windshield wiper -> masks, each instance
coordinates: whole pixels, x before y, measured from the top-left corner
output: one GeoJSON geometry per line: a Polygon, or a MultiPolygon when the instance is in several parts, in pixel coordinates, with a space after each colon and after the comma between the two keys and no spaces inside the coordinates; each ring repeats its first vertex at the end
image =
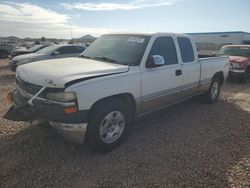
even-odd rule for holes
{"type": "Polygon", "coordinates": [[[96,59],[101,60],[113,63],[117,63],[117,61],[113,59],[106,57],[100,57],[97,56],[93,58],[96,59]]]}

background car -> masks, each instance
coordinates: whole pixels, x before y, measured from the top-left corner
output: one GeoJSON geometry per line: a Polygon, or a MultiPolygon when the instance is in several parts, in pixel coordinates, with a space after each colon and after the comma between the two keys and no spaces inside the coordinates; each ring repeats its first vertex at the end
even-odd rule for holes
{"type": "Polygon", "coordinates": [[[36,45],[28,49],[24,47],[19,48],[12,51],[10,55],[10,58],[12,58],[16,56],[25,54],[34,53],[41,49],[42,49],[50,45],[48,44],[39,44],[37,45],[36,45]]]}
{"type": "Polygon", "coordinates": [[[70,57],[76,57],[86,49],[86,47],[81,45],[70,45],[66,44],[64,45],[55,45],[49,46],[40,50],[35,53],[32,53],[18,56],[13,58],[10,62],[11,70],[14,71],[15,71],[17,66],[18,66],[36,61],[44,60],[61,58],[70,57]]]}
{"type": "Polygon", "coordinates": [[[4,59],[7,58],[13,48],[13,46],[8,44],[0,44],[0,59],[4,59]]]}
{"type": "Polygon", "coordinates": [[[236,77],[240,83],[246,83],[249,76],[250,70],[250,45],[226,45],[221,48],[218,53],[219,57],[221,55],[228,55],[230,60],[230,65],[229,76],[232,77],[236,77]]]}

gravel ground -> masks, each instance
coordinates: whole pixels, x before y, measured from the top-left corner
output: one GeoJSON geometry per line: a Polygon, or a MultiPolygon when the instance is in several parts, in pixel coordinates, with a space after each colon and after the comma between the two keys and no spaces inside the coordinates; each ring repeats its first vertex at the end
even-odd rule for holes
{"type": "MultiPolygon", "coordinates": [[[[97,154],[82,146],[65,141],[61,136],[48,125],[16,123],[0,118],[0,187],[120,187],[250,187],[250,89],[250,81],[245,85],[241,85],[231,80],[224,85],[221,97],[217,104],[209,105],[203,104],[196,98],[177,105],[169,109],[158,112],[144,118],[136,123],[134,130],[120,147],[106,154],[97,154]]],[[[7,60],[0,60],[0,116],[9,108],[4,99],[5,95],[14,88],[14,75],[9,70],[7,60]]]]}

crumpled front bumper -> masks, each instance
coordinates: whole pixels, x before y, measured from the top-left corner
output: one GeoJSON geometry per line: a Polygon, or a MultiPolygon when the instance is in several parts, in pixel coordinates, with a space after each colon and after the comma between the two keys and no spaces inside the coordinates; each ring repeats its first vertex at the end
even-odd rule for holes
{"type": "Polygon", "coordinates": [[[14,121],[18,121],[31,122],[37,120],[49,121],[52,126],[57,129],[59,133],[60,133],[65,137],[70,140],[81,144],[84,140],[85,133],[86,131],[89,112],[88,110],[81,111],[71,114],[64,114],[64,107],[58,104],[50,104],[49,102],[37,100],[34,100],[32,106],[29,102],[28,103],[29,99],[24,97],[16,91],[13,94],[13,104],[4,116],[4,118],[10,120],[14,121]]]}
{"type": "Polygon", "coordinates": [[[13,104],[4,116],[5,119],[16,121],[22,121],[29,122],[37,120],[41,120],[57,122],[65,123],[69,124],[86,123],[88,119],[89,111],[90,110],[79,111],[75,113],[71,114],[65,114],[64,111],[64,107],[59,104],[52,104],[49,102],[39,100],[35,100],[33,101],[33,105],[30,105],[29,100],[29,99],[24,97],[21,95],[16,91],[13,94],[13,104]]]}
{"type": "Polygon", "coordinates": [[[37,120],[33,114],[37,114],[37,110],[32,109],[32,108],[28,102],[26,102],[18,106],[12,105],[3,117],[6,119],[14,121],[19,121],[30,122],[32,121],[37,120]]]}

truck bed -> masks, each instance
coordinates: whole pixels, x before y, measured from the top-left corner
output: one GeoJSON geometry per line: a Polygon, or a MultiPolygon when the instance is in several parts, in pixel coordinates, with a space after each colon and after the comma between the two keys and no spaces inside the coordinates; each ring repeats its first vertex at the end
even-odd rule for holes
{"type": "MultiPolygon", "coordinates": [[[[201,80],[207,80],[212,78],[215,72],[223,72],[226,77],[228,76],[229,65],[229,61],[228,56],[223,56],[221,57],[213,57],[199,58],[199,61],[201,65],[201,80]]],[[[224,79],[226,79],[225,77],[224,79]]]]}

